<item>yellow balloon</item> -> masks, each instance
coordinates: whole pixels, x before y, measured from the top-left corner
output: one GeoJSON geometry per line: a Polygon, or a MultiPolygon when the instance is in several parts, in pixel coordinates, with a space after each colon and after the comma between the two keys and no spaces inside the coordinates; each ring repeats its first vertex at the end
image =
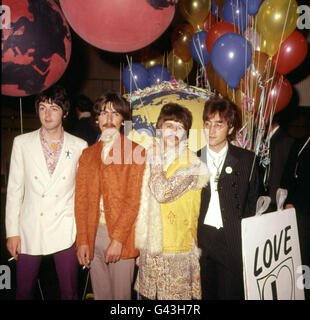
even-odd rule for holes
{"type": "Polygon", "coordinates": [[[187,21],[191,23],[195,30],[195,32],[200,30],[200,31],[204,30],[204,22],[208,16],[211,8],[211,0],[181,0],[179,5],[180,11],[183,16],[187,21]]]}
{"type": "Polygon", "coordinates": [[[297,8],[298,6],[295,0],[265,0],[261,5],[257,14],[257,30],[260,36],[260,50],[266,53],[271,56],[274,56],[277,52],[279,48],[281,43],[296,29],[296,25],[298,17],[297,8]]]}
{"type": "Polygon", "coordinates": [[[176,79],[177,80],[184,80],[188,75],[192,69],[193,65],[193,58],[189,58],[191,59],[185,63],[180,57],[175,54],[174,50],[171,50],[168,56],[167,61],[167,67],[171,75],[172,74],[176,79]]]}

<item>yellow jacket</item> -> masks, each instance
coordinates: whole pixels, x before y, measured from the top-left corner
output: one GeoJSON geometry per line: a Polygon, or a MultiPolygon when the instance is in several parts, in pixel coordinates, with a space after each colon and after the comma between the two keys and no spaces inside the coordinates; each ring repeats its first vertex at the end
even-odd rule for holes
{"type": "MultiPolygon", "coordinates": [[[[193,190],[189,190],[184,194],[173,202],[163,203],[160,204],[163,229],[163,253],[176,253],[187,252],[192,249],[192,239],[194,239],[197,246],[197,228],[201,196],[201,188],[193,190]]],[[[168,168],[166,174],[167,178],[171,177],[178,169],[188,166],[193,160],[194,155],[190,152],[183,154],[181,158],[177,158],[168,168]],[[185,158],[186,154],[188,158],[185,158]]]]}

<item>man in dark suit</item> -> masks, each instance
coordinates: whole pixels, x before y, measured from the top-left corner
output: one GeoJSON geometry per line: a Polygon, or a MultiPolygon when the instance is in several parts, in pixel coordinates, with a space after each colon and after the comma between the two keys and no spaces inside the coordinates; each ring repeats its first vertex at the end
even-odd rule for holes
{"type": "Polygon", "coordinates": [[[97,139],[99,132],[98,128],[95,124],[95,121],[91,114],[91,112],[93,105],[92,101],[88,97],[84,95],[79,95],[74,102],[74,106],[76,111],[77,119],[72,130],[72,134],[83,139],[88,142],[89,146],[95,143],[97,139]]]}
{"type": "Polygon", "coordinates": [[[214,97],[205,103],[203,115],[204,128],[208,144],[197,153],[207,165],[211,173],[210,184],[202,190],[200,214],[198,225],[198,244],[202,251],[200,262],[201,270],[202,299],[244,299],[242,261],[241,236],[241,219],[255,214],[256,204],[259,194],[260,185],[258,168],[255,162],[254,153],[244,149],[236,147],[229,143],[234,137],[240,123],[240,119],[236,105],[226,98],[214,97]]]}
{"type": "Polygon", "coordinates": [[[265,168],[261,167],[259,168],[263,169],[265,194],[271,197],[271,202],[269,208],[266,212],[272,212],[277,210],[276,197],[276,192],[280,187],[281,179],[288,156],[289,153],[294,141],[294,138],[290,137],[281,127],[279,123],[280,119],[279,114],[275,114],[273,118],[269,131],[267,138],[270,142],[269,149],[269,153],[270,163],[265,168]]]}
{"type": "MultiPolygon", "coordinates": [[[[310,136],[299,139],[297,139],[291,148],[281,181],[281,187],[288,190],[288,195],[286,201],[286,208],[295,208],[298,228],[302,264],[310,267],[310,204],[309,193],[310,187],[310,136]]],[[[309,287],[306,287],[305,294],[305,298],[310,300],[310,291],[309,287]]],[[[306,272],[304,276],[308,276],[306,272]]],[[[309,283],[308,279],[307,283],[309,283]]]]}

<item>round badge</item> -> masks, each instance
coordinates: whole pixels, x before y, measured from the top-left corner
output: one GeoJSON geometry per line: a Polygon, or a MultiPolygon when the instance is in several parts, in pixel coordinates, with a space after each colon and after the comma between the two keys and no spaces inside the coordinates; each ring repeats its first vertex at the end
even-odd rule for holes
{"type": "Polygon", "coordinates": [[[232,168],[229,166],[225,168],[225,172],[228,174],[231,174],[232,172],[232,168]]]}

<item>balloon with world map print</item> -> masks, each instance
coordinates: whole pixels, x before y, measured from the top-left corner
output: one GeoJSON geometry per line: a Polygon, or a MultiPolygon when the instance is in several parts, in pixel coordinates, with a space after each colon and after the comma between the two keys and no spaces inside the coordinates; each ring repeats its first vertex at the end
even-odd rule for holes
{"type": "Polygon", "coordinates": [[[132,110],[132,130],[130,131],[131,128],[127,128],[129,133],[128,137],[134,141],[147,149],[151,144],[156,133],[156,122],[162,107],[167,103],[177,103],[187,108],[191,111],[193,118],[192,126],[190,132],[188,141],[189,147],[192,151],[197,151],[207,143],[203,132],[203,121],[202,119],[204,104],[214,94],[206,90],[188,85],[182,82],[177,82],[175,79],[170,81],[164,81],[157,85],[133,92],[132,94],[127,95],[127,100],[130,102],[132,110]]]}
{"type": "Polygon", "coordinates": [[[69,27],[60,9],[53,0],[3,0],[1,5],[7,5],[10,9],[11,16],[10,27],[2,29],[2,85],[1,83],[2,94],[12,96],[26,96],[37,94],[51,86],[60,79],[68,65],[71,53],[71,36],[69,27]]]}

